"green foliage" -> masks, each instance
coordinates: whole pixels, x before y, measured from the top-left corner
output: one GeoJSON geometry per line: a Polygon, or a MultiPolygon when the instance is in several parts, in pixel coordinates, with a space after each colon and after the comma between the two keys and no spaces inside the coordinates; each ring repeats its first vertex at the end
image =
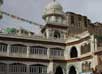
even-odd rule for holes
{"type": "Polygon", "coordinates": [[[16,33],[16,29],[14,28],[7,28],[3,31],[6,33],[16,33]]]}
{"type": "Polygon", "coordinates": [[[95,38],[99,40],[102,40],[102,36],[100,35],[101,36],[95,35],[95,38]]]}

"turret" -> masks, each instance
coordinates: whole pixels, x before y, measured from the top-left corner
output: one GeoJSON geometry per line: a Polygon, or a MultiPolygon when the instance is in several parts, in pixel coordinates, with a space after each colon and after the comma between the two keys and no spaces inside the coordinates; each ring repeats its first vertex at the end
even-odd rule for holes
{"type": "Polygon", "coordinates": [[[63,8],[58,2],[54,1],[53,1],[47,5],[44,10],[43,14],[42,18],[43,16],[43,18],[47,24],[58,24],[63,25],[64,23],[65,16],[64,15],[63,8]]]}
{"type": "Polygon", "coordinates": [[[65,37],[67,26],[65,23],[65,15],[63,11],[63,7],[57,2],[56,1],[52,1],[52,2],[48,4],[45,8],[42,16],[45,21],[46,25],[45,26],[42,30],[43,35],[47,38],[64,39],[65,39],[66,35],[65,37]]]}

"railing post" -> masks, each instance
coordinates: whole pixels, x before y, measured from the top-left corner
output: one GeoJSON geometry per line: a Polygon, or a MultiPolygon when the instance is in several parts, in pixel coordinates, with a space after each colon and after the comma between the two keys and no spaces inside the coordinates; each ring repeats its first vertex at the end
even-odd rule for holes
{"type": "Polygon", "coordinates": [[[50,58],[50,48],[48,48],[47,53],[48,58],[50,58]]]}

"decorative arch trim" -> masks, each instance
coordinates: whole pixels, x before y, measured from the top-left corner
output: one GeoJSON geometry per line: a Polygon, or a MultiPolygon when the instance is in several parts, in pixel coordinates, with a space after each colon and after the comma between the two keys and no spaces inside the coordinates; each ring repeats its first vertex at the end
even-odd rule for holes
{"type": "Polygon", "coordinates": [[[26,48],[26,45],[20,44],[13,44],[10,46],[25,46],[26,48]]]}
{"type": "Polygon", "coordinates": [[[68,74],[77,74],[77,71],[75,66],[73,65],[69,67],[69,69],[68,74]]]}
{"type": "Polygon", "coordinates": [[[49,48],[51,49],[55,49],[62,50],[64,49],[57,47],[53,47],[55,48],[49,48]]]}
{"type": "Polygon", "coordinates": [[[57,66],[56,69],[55,74],[63,74],[63,70],[61,66],[57,66]]]}
{"type": "Polygon", "coordinates": [[[47,49],[47,47],[41,46],[29,46],[32,47],[43,48],[47,49]]]}
{"type": "Polygon", "coordinates": [[[8,65],[6,63],[0,62],[0,64],[8,65]]]}
{"type": "Polygon", "coordinates": [[[29,66],[41,66],[48,67],[46,65],[40,64],[32,64],[29,66]]]}
{"type": "Polygon", "coordinates": [[[8,65],[25,65],[26,67],[26,64],[20,63],[12,63],[8,65]]]}
{"type": "Polygon", "coordinates": [[[8,44],[0,42],[0,44],[7,45],[8,45],[8,44]]]}

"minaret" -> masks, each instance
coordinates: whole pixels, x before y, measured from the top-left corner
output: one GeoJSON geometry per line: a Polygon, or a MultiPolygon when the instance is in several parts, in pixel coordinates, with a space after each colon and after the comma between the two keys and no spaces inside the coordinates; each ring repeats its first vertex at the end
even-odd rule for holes
{"type": "MultiPolygon", "coordinates": [[[[1,11],[1,7],[3,3],[3,0],[0,0],[0,10],[1,11]]],[[[2,14],[0,11],[0,18],[1,20],[2,18],[2,14]]]]}
{"type": "Polygon", "coordinates": [[[65,18],[66,18],[63,11],[63,7],[55,0],[52,1],[52,2],[48,4],[45,8],[42,16],[45,21],[46,25],[45,26],[42,30],[42,33],[46,36],[44,37],[51,38],[65,38],[64,34],[65,36],[64,32],[65,34],[65,31],[66,27],[67,29],[66,25],[67,26],[65,23],[65,18]]]}

